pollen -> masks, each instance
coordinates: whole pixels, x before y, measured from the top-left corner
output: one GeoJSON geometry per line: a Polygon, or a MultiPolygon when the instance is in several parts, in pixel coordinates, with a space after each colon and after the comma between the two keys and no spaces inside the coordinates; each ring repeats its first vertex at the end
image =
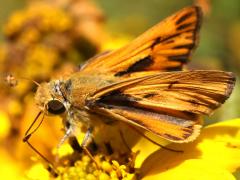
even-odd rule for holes
{"type": "Polygon", "coordinates": [[[65,166],[61,166],[57,168],[59,172],[59,177],[58,175],[57,179],[72,180],[78,179],[95,180],[119,180],[117,179],[129,180],[136,179],[135,175],[134,173],[130,173],[129,168],[125,165],[119,165],[118,161],[112,160],[113,161],[104,160],[103,156],[97,155],[95,157],[96,161],[97,161],[101,167],[97,168],[95,163],[86,155],[82,155],[82,157],[78,160],[71,166],[69,165],[65,166]]]}

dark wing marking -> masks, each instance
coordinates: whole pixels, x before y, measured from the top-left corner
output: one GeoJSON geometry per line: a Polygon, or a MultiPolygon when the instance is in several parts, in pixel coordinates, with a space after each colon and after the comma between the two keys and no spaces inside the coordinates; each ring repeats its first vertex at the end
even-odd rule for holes
{"type": "Polygon", "coordinates": [[[202,16],[201,9],[195,6],[185,8],[173,15],[167,18],[140,36],[129,44],[124,47],[100,57],[95,59],[88,63],[82,69],[83,72],[93,72],[97,71],[100,73],[106,73],[112,74],[116,76],[122,76],[137,72],[150,71],[159,71],[180,70],[185,63],[187,63],[194,49],[197,45],[202,16]]]}
{"type": "Polygon", "coordinates": [[[198,115],[201,114],[209,115],[225,101],[230,95],[233,89],[235,81],[235,76],[231,73],[220,71],[189,71],[187,72],[165,72],[140,78],[132,79],[114,84],[98,90],[87,98],[86,105],[91,110],[104,115],[114,117],[117,119],[123,120],[132,124],[137,125],[171,141],[178,142],[187,142],[194,139],[198,133],[200,127],[200,123],[198,120],[198,115]]]}

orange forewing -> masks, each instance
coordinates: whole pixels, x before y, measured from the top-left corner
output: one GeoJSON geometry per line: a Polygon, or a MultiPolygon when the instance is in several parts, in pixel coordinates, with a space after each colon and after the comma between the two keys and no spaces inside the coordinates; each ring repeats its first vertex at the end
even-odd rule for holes
{"type": "Polygon", "coordinates": [[[92,110],[103,115],[124,121],[139,126],[173,142],[188,142],[194,139],[197,135],[201,126],[197,115],[202,114],[209,115],[227,99],[231,93],[235,82],[235,78],[232,73],[220,71],[206,71],[169,72],[164,72],[139,78],[134,78],[108,86],[97,91],[88,97],[86,105],[92,110]]]}
{"type": "Polygon", "coordinates": [[[99,77],[112,77],[111,81],[113,84],[99,89],[94,92],[89,94],[85,104],[88,110],[100,114],[109,118],[121,120],[128,123],[139,126],[164,138],[174,142],[188,142],[196,138],[199,132],[201,125],[198,116],[202,114],[209,115],[229,97],[232,91],[235,81],[234,76],[230,73],[219,71],[200,71],[178,72],[164,72],[167,71],[173,71],[182,70],[183,65],[187,63],[192,53],[198,42],[199,31],[202,17],[201,9],[196,6],[191,6],[183,9],[171,16],[167,18],[121,49],[114,51],[105,53],[93,58],[89,61],[81,68],[81,72],[87,74],[91,73],[95,74],[99,74],[99,77]]]}
{"type": "Polygon", "coordinates": [[[98,73],[110,74],[117,76],[121,76],[128,75],[135,72],[158,71],[181,70],[183,65],[188,62],[190,56],[193,50],[197,45],[202,16],[201,9],[195,6],[185,8],[164,20],[140,36],[131,43],[120,49],[112,52],[105,53],[92,59],[82,67],[81,71],[84,72],[99,71],[100,68],[102,71],[98,73]]]}

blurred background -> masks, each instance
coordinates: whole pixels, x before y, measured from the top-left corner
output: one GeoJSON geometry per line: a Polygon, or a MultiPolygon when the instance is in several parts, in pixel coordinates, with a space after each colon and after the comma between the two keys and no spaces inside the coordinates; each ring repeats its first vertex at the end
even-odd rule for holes
{"type": "MultiPolygon", "coordinates": [[[[0,71],[1,75],[0,88],[0,96],[1,100],[0,109],[0,152],[1,156],[0,163],[0,175],[5,174],[9,179],[13,179],[22,174],[23,170],[30,166],[34,159],[29,160],[29,156],[33,154],[27,146],[23,144],[21,139],[25,131],[38,112],[34,102],[34,92],[37,87],[28,81],[21,81],[18,86],[11,89],[7,88],[3,78],[8,72],[17,77],[26,77],[41,82],[60,77],[76,71],[76,67],[92,56],[102,51],[121,47],[167,16],[186,6],[196,3],[203,7],[204,17],[199,46],[195,52],[189,65],[189,69],[210,69],[232,71],[239,77],[240,71],[240,0],[173,0],[169,1],[165,0],[135,0],[127,1],[117,0],[113,1],[109,0],[49,0],[35,1],[11,0],[1,1],[0,22],[1,27],[0,40],[0,71]]],[[[46,117],[44,123],[32,140],[33,144],[37,144],[38,150],[52,160],[51,150],[58,142],[62,135],[60,118],[46,117]]],[[[240,88],[238,80],[234,91],[230,99],[210,118],[206,118],[206,124],[240,117],[240,88]]]]}

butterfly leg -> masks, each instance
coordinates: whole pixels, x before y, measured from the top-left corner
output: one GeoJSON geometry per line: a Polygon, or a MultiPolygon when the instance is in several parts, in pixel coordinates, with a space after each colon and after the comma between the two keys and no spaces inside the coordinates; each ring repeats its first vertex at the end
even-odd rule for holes
{"type": "Polygon", "coordinates": [[[87,131],[83,140],[81,144],[81,146],[83,150],[90,158],[96,165],[97,168],[100,169],[100,165],[98,163],[92,155],[90,151],[89,151],[87,147],[93,139],[92,138],[92,134],[93,128],[89,127],[87,130],[87,131]]]}
{"type": "Polygon", "coordinates": [[[119,128],[119,133],[123,143],[126,147],[128,151],[130,154],[129,159],[128,157],[129,162],[128,162],[130,170],[130,172],[134,172],[135,170],[135,163],[137,155],[140,153],[140,150],[139,150],[135,152],[132,151],[131,147],[129,147],[129,146],[125,138],[124,139],[124,134],[122,130],[120,129],[119,128]]]}
{"type": "Polygon", "coordinates": [[[120,136],[123,143],[129,152],[132,152],[131,148],[129,146],[124,137],[124,135],[121,129],[118,129],[119,131],[120,136]]]}
{"type": "Polygon", "coordinates": [[[83,151],[83,149],[80,145],[78,141],[76,136],[71,136],[68,141],[69,141],[69,143],[72,148],[75,152],[82,153],[83,151]]]}

